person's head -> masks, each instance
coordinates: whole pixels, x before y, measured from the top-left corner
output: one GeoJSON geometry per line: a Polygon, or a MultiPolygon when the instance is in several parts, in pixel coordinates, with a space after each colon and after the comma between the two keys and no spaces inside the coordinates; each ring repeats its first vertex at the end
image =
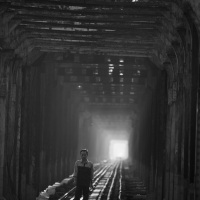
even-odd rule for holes
{"type": "Polygon", "coordinates": [[[88,154],[88,150],[86,149],[81,149],[80,151],[80,155],[83,160],[86,159],[87,159],[88,154]]]}

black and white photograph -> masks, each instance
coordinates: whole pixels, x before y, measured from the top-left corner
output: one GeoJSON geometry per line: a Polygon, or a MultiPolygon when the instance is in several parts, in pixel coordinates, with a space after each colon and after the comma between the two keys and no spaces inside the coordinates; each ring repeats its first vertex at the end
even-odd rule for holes
{"type": "Polygon", "coordinates": [[[200,200],[200,0],[0,0],[0,200],[200,200]]]}

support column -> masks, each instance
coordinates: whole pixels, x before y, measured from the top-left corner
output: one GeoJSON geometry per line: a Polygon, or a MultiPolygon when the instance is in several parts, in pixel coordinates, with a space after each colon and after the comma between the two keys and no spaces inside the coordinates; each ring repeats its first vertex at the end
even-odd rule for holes
{"type": "Polygon", "coordinates": [[[11,59],[12,55],[12,52],[0,52],[0,198],[3,197],[4,181],[5,168],[4,170],[5,162],[5,147],[6,127],[7,109],[6,110],[7,100],[8,97],[7,97],[9,81],[9,73],[8,69],[9,61],[8,59],[11,59]]]}
{"type": "Polygon", "coordinates": [[[4,196],[3,195],[3,174],[4,158],[4,152],[5,136],[5,122],[6,114],[5,103],[6,103],[4,98],[0,97],[0,113],[1,111],[0,118],[0,197],[4,196]]]}
{"type": "Polygon", "coordinates": [[[4,168],[3,170],[4,162],[4,157],[5,139],[5,128],[6,110],[6,98],[5,100],[6,95],[6,91],[7,81],[6,77],[4,77],[4,69],[3,71],[4,63],[3,56],[4,55],[0,54],[0,199],[3,195],[3,174],[4,168]]]}
{"type": "MultiPolygon", "coordinates": [[[[199,199],[200,197],[200,113],[198,110],[197,121],[197,134],[196,149],[196,199],[199,199]]],[[[200,109],[200,90],[198,93],[198,109],[200,109]]]]}

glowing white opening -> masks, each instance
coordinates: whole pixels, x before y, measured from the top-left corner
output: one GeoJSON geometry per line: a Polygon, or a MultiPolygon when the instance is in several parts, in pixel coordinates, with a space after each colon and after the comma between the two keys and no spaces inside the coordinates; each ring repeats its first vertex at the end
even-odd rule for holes
{"type": "Polygon", "coordinates": [[[123,159],[127,159],[128,157],[128,141],[126,140],[111,140],[110,143],[109,151],[109,155],[111,160],[120,158],[123,159]]]}

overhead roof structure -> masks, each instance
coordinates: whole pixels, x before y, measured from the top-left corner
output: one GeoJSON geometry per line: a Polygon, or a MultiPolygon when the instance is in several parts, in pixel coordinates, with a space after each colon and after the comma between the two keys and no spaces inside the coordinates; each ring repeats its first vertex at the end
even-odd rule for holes
{"type": "Polygon", "coordinates": [[[3,20],[0,33],[0,38],[5,39],[1,43],[1,48],[6,49],[13,49],[17,54],[25,59],[27,55],[35,51],[40,53],[45,52],[52,52],[56,54],[62,55],[62,62],[57,58],[57,71],[58,75],[63,76],[65,82],[71,83],[80,90],[83,95],[90,96],[95,96],[92,102],[105,102],[111,97],[108,101],[112,104],[116,102],[130,104],[141,98],[139,94],[144,93],[151,78],[150,68],[154,65],[160,67],[166,62],[174,63],[177,56],[176,48],[182,49],[181,32],[186,30],[184,28],[185,21],[183,13],[180,9],[173,1],[167,0],[163,1],[155,0],[120,0],[118,1],[106,0],[33,0],[17,1],[13,0],[8,1],[0,0],[0,13],[3,20]],[[71,60],[68,58],[72,56],[71,60]]]}

